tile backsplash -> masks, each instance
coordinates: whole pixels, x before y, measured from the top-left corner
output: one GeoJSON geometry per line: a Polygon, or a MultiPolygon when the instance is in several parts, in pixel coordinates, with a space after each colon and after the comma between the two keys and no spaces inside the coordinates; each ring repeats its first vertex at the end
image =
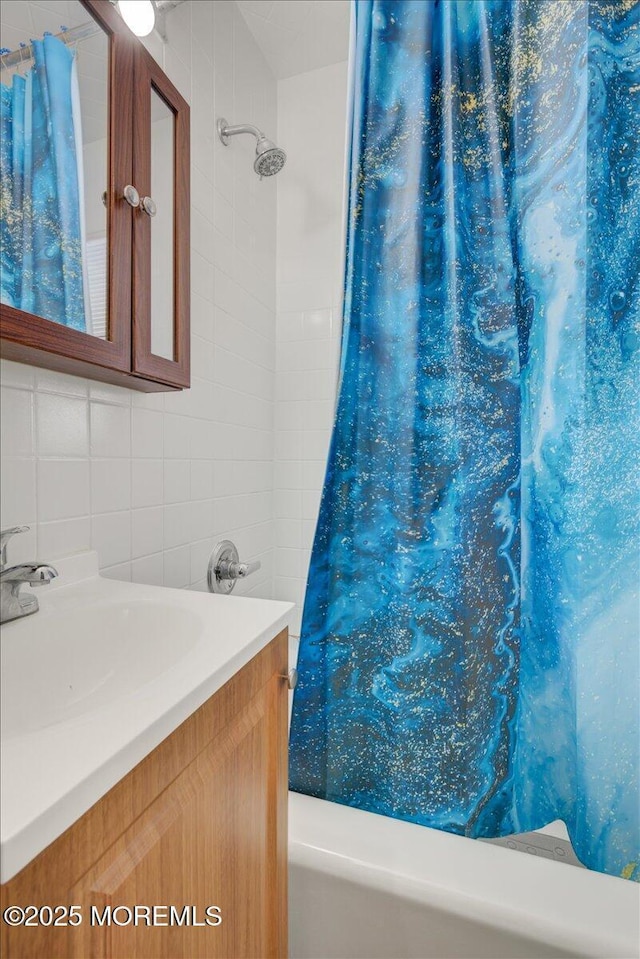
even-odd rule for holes
{"type": "Polygon", "coordinates": [[[224,537],[234,539],[244,559],[262,559],[262,569],[235,590],[270,597],[273,583],[273,480],[275,368],[276,178],[258,179],[252,169],[253,144],[241,138],[225,149],[214,134],[217,116],[253,122],[275,133],[277,126],[277,84],[232,0],[182,4],[167,16],[168,43],[153,34],[147,46],[192,106],[192,389],[183,393],[149,395],[7,362],[2,362],[2,525],[30,524],[31,532],[12,541],[9,558],[52,560],[87,548],[97,549],[103,574],[116,578],[181,587],[204,588],[208,558],[215,541],[224,537]]]}

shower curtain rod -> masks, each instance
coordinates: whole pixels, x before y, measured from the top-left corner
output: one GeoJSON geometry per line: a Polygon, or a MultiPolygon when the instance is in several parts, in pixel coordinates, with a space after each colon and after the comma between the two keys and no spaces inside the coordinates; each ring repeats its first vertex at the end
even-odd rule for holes
{"type": "MultiPolygon", "coordinates": [[[[100,26],[94,21],[91,21],[63,31],[53,36],[63,41],[67,45],[93,36],[101,31],[100,26]]],[[[9,53],[0,55],[1,68],[6,69],[15,66],[32,58],[33,44],[30,43],[9,53]]]]}

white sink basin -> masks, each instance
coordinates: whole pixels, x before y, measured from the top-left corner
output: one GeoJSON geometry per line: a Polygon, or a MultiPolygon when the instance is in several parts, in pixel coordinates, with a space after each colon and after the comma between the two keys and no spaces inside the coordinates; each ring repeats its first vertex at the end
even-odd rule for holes
{"type": "Polygon", "coordinates": [[[110,704],[148,684],[173,667],[188,654],[204,631],[204,619],[193,612],[160,602],[134,600],[116,605],[103,603],[81,608],[31,615],[7,630],[0,645],[2,667],[1,696],[1,725],[3,736],[9,738],[70,720],[110,704]]]}
{"type": "Polygon", "coordinates": [[[0,631],[1,675],[0,808],[0,882],[5,883],[83,814],[211,696],[286,626],[293,604],[117,582],[99,576],[95,552],[54,562],[60,575],[51,586],[38,589],[39,612],[4,625],[0,631]]]}

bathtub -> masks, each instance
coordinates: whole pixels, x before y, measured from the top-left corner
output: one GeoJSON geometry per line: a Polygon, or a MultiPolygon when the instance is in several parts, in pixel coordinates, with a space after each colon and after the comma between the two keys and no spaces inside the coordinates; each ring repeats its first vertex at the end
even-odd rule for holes
{"type": "Polygon", "coordinates": [[[561,863],[293,793],[290,797],[290,959],[448,959],[455,956],[476,959],[546,959],[550,957],[593,957],[619,959],[638,956],[640,947],[640,889],[637,884],[561,863]]]}

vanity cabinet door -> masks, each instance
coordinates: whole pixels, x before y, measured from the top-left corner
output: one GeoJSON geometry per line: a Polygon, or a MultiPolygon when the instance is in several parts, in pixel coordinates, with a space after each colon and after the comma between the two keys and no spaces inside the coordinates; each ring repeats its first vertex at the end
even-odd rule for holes
{"type": "Polygon", "coordinates": [[[190,164],[189,145],[189,107],[152,57],[141,47],[135,61],[134,131],[133,181],[141,196],[141,203],[134,217],[133,249],[134,257],[133,282],[133,371],[137,374],[178,387],[188,387],[190,382],[189,327],[190,226],[189,195],[190,164]]]}
{"type": "MultiPolygon", "coordinates": [[[[285,895],[286,855],[283,819],[276,829],[286,762],[280,764],[281,752],[286,750],[284,705],[286,701],[285,683],[278,676],[239,708],[232,720],[141,816],[72,891],[72,900],[85,903],[85,914],[92,906],[103,916],[121,906],[175,906],[174,918],[163,907],[155,918],[158,925],[146,925],[154,919],[141,912],[138,924],[85,927],[85,955],[125,959],[146,956],[188,959],[274,959],[286,956],[285,914],[282,908],[285,895]]],[[[126,910],[117,909],[120,918],[127,918],[126,910]]]]}

